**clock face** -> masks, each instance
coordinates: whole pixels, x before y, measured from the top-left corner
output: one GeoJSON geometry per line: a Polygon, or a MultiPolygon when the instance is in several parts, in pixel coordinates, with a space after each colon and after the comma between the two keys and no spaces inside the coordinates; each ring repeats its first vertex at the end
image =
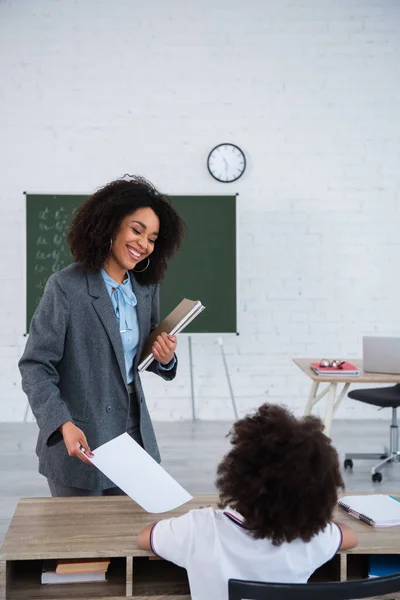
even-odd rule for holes
{"type": "Polygon", "coordinates": [[[246,162],[244,154],[240,148],[233,144],[227,143],[216,146],[210,153],[207,162],[208,169],[211,175],[218,181],[226,183],[235,181],[241,177],[246,167],[246,162]]]}

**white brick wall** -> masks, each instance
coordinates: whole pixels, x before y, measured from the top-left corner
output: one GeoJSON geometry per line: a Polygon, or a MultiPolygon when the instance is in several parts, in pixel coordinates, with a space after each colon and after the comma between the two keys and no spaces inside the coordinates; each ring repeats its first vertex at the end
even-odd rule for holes
{"type": "MultiPolygon", "coordinates": [[[[247,0],[205,0],[194,4],[179,0],[142,2],[131,0],[35,0],[4,0],[0,4],[0,165],[0,248],[2,271],[0,346],[0,413],[2,420],[23,420],[26,408],[16,364],[24,346],[25,308],[25,233],[23,192],[86,192],[128,171],[145,175],[162,189],[174,194],[240,193],[240,336],[224,340],[240,414],[267,399],[288,404],[300,412],[308,395],[309,383],[291,362],[291,356],[360,356],[363,333],[400,334],[398,265],[400,257],[399,227],[400,89],[400,4],[395,0],[247,0]],[[242,180],[229,186],[213,181],[204,166],[209,149],[225,140],[239,144],[247,154],[248,168],[242,180]]],[[[197,413],[200,418],[231,418],[232,410],[219,348],[214,338],[198,337],[193,342],[197,413]]],[[[155,419],[191,418],[187,339],[180,339],[180,374],[171,385],[146,376],[147,397],[155,419]]],[[[388,417],[346,401],[339,417],[388,417]]]]}

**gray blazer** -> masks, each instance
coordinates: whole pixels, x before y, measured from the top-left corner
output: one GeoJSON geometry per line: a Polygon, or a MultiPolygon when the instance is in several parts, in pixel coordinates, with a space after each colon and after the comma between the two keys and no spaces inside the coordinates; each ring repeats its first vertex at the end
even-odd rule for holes
{"type": "MultiPolygon", "coordinates": [[[[113,483],[94,467],[86,464],[74,457],[69,457],[58,428],[66,421],[72,421],[85,433],[89,446],[93,449],[126,431],[129,411],[129,400],[122,342],[117,320],[101,273],[88,274],[79,263],[75,263],[49,277],[42,299],[31,322],[30,332],[24,353],[19,363],[23,387],[39,427],[39,433],[36,451],[39,458],[39,473],[61,484],[93,490],[113,487],[113,483]]],[[[159,321],[159,285],[140,285],[130,272],[133,290],[137,298],[137,313],[139,328],[139,346],[134,362],[134,385],[140,413],[140,429],[145,450],[159,462],[160,456],[150,416],[147,407],[137,367],[144,343],[159,321]]],[[[168,381],[175,377],[177,364],[170,371],[162,370],[154,360],[149,369],[168,381]]]]}

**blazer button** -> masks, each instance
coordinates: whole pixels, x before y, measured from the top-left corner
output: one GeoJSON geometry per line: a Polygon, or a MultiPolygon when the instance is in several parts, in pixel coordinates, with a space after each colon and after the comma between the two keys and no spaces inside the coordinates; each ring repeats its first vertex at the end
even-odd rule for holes
{"type": "Polygon", "coordinates": [[[106,408],[106,412],[109,413],[111,412],[112,408],[109,404],[106,408]]]}

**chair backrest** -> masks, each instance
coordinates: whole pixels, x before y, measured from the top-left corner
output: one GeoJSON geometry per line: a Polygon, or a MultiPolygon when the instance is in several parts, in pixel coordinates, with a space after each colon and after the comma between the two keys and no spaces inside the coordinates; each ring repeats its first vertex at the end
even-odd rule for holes
{"type": "Polygon", "coordinates": [[[338,582],[295,584],[254,582],[230,579],[228,583],[229,600],[353,600],[400,592],[400,572],[398,574],[368,579],[338,582]]]}

